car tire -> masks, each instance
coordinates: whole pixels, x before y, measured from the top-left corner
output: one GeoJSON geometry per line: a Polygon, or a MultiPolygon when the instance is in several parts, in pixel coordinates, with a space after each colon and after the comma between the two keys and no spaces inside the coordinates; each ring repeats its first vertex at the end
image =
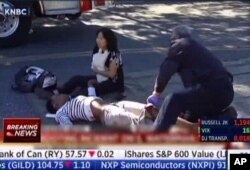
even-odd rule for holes
{"type": "Polygon", "coordinates": [[[74,14],[67,14],[66,17],[70,20],[75,20],[79,19],[80,15],[81,17],[81,12],[74,14]]]}
{"type": "Polygon", "coordinates": [[[29,30],[30,30],[32,22],[32,18],[31,1],[27,2],[28,1],[20,1],[16,0],[12,1],[13,0],[10,0],[6,1],[1,1],[0,4],[0,14],[2,9],[2,21],[0,18],[0,47],[10,47],[20,45],[26,43],[28,39],[29,30]],[[27,16],[14,16],[8,15],[10,16],[5,15],[3,11],[4,6],[10,8],[18,8],[20,9],[25,8],[29,9],[29,15],[27,16]]]}

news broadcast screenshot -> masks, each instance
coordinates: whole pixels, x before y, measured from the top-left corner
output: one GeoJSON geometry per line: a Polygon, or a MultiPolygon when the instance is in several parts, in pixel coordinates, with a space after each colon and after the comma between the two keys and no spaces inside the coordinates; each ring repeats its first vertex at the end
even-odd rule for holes
{"type": "Polygon", "coordinates": [[[250,1],[238,0],[118,0],[0,0],[0,169],[9,170],[208,170],[250,170],[250,1]]]}

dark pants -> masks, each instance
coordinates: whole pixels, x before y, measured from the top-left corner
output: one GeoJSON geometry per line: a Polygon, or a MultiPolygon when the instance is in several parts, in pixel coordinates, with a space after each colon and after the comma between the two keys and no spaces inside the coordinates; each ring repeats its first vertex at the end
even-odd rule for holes
{"type": "Polygon", "coordinates": [[[190,111],[198,117],[200,118],[205,117],[209,118],[210,115],[214,117],[215,114],[221,114],[222,110],[228,107],[231,103],[233,99],[234,95],[233,87],[231,81],[227,77],[225,78],[215,79],[205,84],[200,84],[194,87],[178,92],[166,97],[155,121],[154,124],[155,131],[166,131],[170,126],[175,124],[180,113],[187,111],[190,111]]]}
{"type": "MultiPolygon", "coordinates": [[[[92,79],[96,79],[96,76],[73,76],[69,81],[65,83],[61,89],[59,90],[61,94],[62,93],[69,94],[73,96],[83,95],[88,96],[88,81],[92,79]]],[[[98,96],[118,91],[120,91],[120,86],[116,83],[115,83],[111,80],[106,80],[106,81],[99,83],[93,84],[94,88],[95,86],[96,93],[98,96]]]]}

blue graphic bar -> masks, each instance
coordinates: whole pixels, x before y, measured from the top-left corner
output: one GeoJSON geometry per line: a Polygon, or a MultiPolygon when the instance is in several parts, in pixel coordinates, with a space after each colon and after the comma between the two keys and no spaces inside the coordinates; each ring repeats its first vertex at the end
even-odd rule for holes
{"type": "Polygon", "coordinates": [[[210,169],[217,170],[226,170],[228,166],[226,160],[140,160],[135,160],[65,160],[16,160],[0,161],[0,169],[23,170],[43,170],[47,169],[60,170],[70,170],[74,169],[81,170],[102,170],[106,169],[119,170],[129,170],[133,169],[140,170],[164,170],[168,169],[175,170],[173,169],[184,170],[197,170],[195,169],[204,170],[210,169]]]}

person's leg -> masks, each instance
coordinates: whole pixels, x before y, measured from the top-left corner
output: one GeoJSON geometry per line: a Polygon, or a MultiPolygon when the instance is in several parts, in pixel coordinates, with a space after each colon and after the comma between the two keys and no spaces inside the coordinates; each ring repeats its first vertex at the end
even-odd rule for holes
{"type": "Polygon", "coordinates": [[[209,118],[213,119],[214,118],[220,118],[222,115],[230,117],[230,112],[224,112],[230,105],[232,103],[234,96],[234,91],[233,86],[231,80],[226,77],[222,78],[220,78],[215,80],[211,83],[208,84],[208,88],[209,88],[213,96],[213,100],[211,100],[215,103],[213,103],[214,107],[218,108],[218,112],[214,112],[208,113],[205,115],[204,116],[209,119],[209,118]]]}
{"type": "Polygon", "coordinates": [[[157,117],[154,123],[154,127],[155,131],[165,131],[169,129],[169,127],[175,124],[180,113],[189,110],[197,114],[203,114],[211,112],[213,112],[218,108],[215,108],[213,104],[211,95],[210,95],[209,91],[200,86],[198,86],[192,89],[187,89],[185,90],[166,97],[161,108],[157,117]]]}
{"type": "Polygon", "coordinates": [[[122,80],[116,83],[118,83],[118,95],[116,96],[116,100],[119,101],[123,100],[127,97],[125,91],[125,87],[123,77],[122,80]]]}
{"type": "Polygon", "coordinates": [[[118,91],[118,87],[117,84],[114,83],[110,80],[109,80],[99,83],[93,85],[94,89],[95,88],[97,96],[98,96],[111,93],[118,91]]]}
{"type": "Polygon", "coordinates": [[[210,102],[208,100],[208,104],[212,104],[211,108],[214,108],[210,112],[206,112],[202,111],[198,114],[197,113],[192,111],[193,110],[185,110],[185,112],[183,112],[183,118],[191,122],[198,122],[198,119],[202,118],[211,119],[215,119],[224,117],[227,118],[233,118],[237,116],[237,112],[236,111],[233,107],[229,107],[234,97],[234,93],[233,86],[231,80],[226,77],[222,78],[216,79],[215,80],[208,82],[207,83],[203,85],[203,89],[206,90],[209,95],[211,99],[210,102]]]}
{"type": "Polygon", "coordinates": [[[171,95],[166,97],[157,116],[153,125],[155,131],[164,131],[168,129],[169,127],[175,123],[179,115],[183,110],[184,109],[179,106],[179,102],[174,95],[171,95]]]}
{"type": "Polygon", "coordinates": [[[153,106],[146,105],[146,104],[133,101],[129,101],[123,100],[124,101],[120,101],[115,103],[113,103],[117,106],[126,110],[127,111],[139,116],[140,118],[140,125],[143,124],[150,124],[152,125],[156,116],[155,117],[155,113],[157,115],[158,114],[158,110],[154,108],[153,107],[153,106]]]}
{"type": "Polygon", "coordinates": [[[144,114],[145,110],[145,104],[137,102],[132,101],[128,101],[122,100],[124,101],[120,101],[113,104],[115,105],[126,110],[127,111],[128,111],[140,116],[140,115],[144,114]]]}
{"type": "Polygon", "coordinates": [[[86,86],[87,88],[88,82],[90,79],[95,79],[95,76],[75,76],[73,77],[68,81],[60,88],[59,87],[59,92],[62,93],[68,94],[72,93],[77,87],[85,88],[86,86]]]}
{"type": "Polygon", "coordinates": [[[108,105],[103,106],[103,114],[100,119],[101,119],[101,121],[104,125],[113,127],[117,127],[130,130],[136,128],[134,127],[138,126],[143,117],[140,115],[135,114],[117,106],[110,104],[108,105]]]}
{"type": "Polygon", "coordinates": [[[179,128],[181,128],[187,130],[191,132],[198,133],[198,123],[193,123],[179,117],[178,118],[176,122],[176,126],[179,128]]]}

